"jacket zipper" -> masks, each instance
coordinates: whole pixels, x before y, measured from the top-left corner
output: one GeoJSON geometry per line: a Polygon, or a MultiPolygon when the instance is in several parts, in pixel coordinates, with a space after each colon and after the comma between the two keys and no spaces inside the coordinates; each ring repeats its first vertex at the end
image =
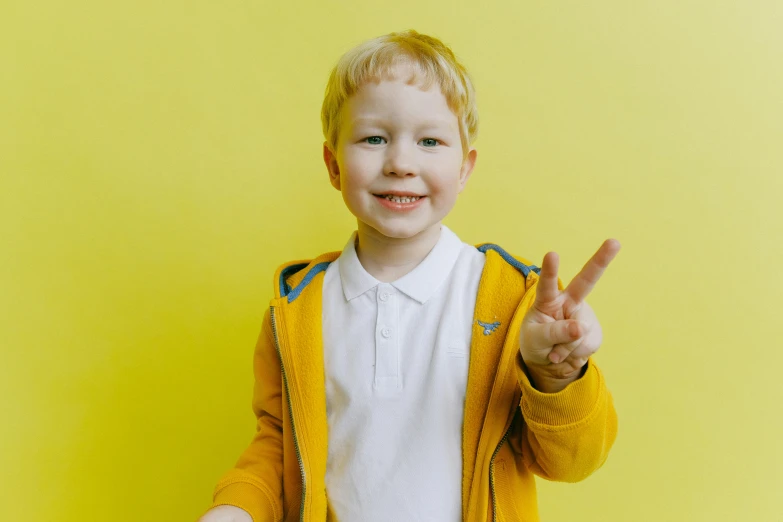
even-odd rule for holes
{"type": "Polygon", "coordinates": [[[506,441],[510,433],[511,429],[511,425],[510,424],[502,438],[496,447],[491,458],[490,463],[490,485],[492,497],[493,513],[492,518],[493,522],[497,522],[497,504],[495,487],[494,472],[494,460],[501,447],[506,441]]]}
{"type": "Polygon", "coordinates": [[[275,307],[270,305],[270,311],[272,328],[275,345],[280,361],[283,380],[286,390],[286,395],[291,423],[296,455],[300,470],[302,485],[302,494],[300,510],[300,522],[304,521],[304,513],[306,486],[305,472],[303,463],[300,452],[298,440],[296,434],[294,423],[294,419],[290,391],[288,385],[278,338],[275,316],[275,307]]]}

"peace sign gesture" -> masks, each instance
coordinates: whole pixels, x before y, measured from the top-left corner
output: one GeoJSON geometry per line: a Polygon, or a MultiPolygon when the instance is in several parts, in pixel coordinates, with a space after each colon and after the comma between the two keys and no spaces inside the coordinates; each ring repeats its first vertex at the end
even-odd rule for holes
{"type": "Polygon", "coordinates": [[[536,290],[535,301],[523,319],[520,331],[520,351],[529,376],[538,390],[548,392],[557,392],[578,378],[589,357],[598,350],[602,341],[602,331],[594,312],[585,300],[621,247],[619,241],[608,238],[563,291],[558,290],[558,272],[559,259],[555,251],[545,254],[536,290]]]}

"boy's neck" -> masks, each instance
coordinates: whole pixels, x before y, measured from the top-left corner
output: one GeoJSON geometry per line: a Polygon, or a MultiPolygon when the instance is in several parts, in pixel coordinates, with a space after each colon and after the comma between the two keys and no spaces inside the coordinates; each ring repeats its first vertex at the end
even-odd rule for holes
{"type": "Polygon", "coordinates": [[[358,259],[366,271],[381,282],[388,283],[395,281],[408,273],[421,263],[438,242],[441,234],[441,223],[437,223],[413,237],[400,239],[387,237],[363,223],[359,222],[357,232],[357,242],[355,246],[358,259]]]}

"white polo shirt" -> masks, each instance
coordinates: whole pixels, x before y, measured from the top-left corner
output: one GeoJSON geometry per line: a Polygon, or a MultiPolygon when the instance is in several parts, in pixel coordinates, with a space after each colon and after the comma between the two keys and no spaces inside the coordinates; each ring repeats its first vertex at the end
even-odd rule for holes
{"type": "Polygon", "coordinates": [[[328,427],[328,458],[325,483],[329,500],[340,522],[461,521],[462,455],[462,431],[473,315],[485,254],[461,240],[447,227],[441,224],[441,237],[425,259],[408,274],[391,283],[382,283],[369,274],[359,262],[355,249],[356,231],[352,235],[338,259],[327,267],[323,285],[323,333],[328,427]]]}

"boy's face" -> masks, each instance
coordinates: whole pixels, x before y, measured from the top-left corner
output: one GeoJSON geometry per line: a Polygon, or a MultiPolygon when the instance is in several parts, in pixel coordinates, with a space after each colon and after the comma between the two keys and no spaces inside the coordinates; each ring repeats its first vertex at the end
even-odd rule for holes
{"type": "MultiPolygon", "coordinates": [[[[402,239],[411,238],[436,228],[454,205],[458,194],[463,190],[475,163],[476,151],[471,149],[464,163],[457,118],[450,108],[436,83],[426,92],[401,80],[364,84],[342,107],[342,125],[336,153],[324,143],[324,157],[332,185],[342,193],[345,204],[357,218],[359,228],[370,227],[385,237],[402,239]],[[394,202],[382,197],[393,192],[411,193],[422,198],[414,202],[394,202]]],[[[407,75],[394,75],[403,78],[407,75]]]]}

